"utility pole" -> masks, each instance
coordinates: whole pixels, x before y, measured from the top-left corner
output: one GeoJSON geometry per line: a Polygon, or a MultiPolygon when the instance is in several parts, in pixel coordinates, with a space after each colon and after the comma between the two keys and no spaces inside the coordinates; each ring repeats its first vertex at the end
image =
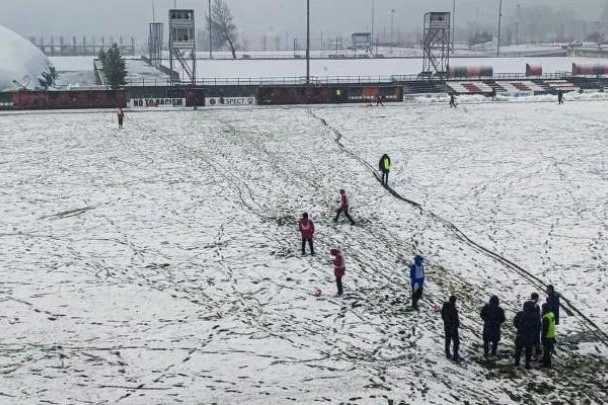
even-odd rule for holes
{"type": "Polygon", "coordinates": [[[372,52],[374,52],[374,34],[375,6],[375,0],[372,0],[371,20],[371,30],[372,52]]]}
{"type": "Polygon", "coordinates": [[[518,3],[517,6],[517,12],[516,31],[516,44],[519,45],[520,43],[520,16],[521,4],[518,3]]]}
{"type": "Polygon", "coordinates": [[[212,28],[211,9],[211,0],[209,0],[208,3],[208,20],[209,40],[209,58],[211,59],[213,58],[212,49],[212,28]]]}
{"type": "Polygon", "coordinates": [[[500,53],[501,35],[501,30],[502,10],[502,0],[499,0],[499,13],[498,24],[497,43],[497,57],[500,57],[500,53]]]}
{"type": "Polygon", "coordinates": [[[455,26],[456,6],[456,0],[453,0],[453,5],[452,24],[452,37],[451,41],[452,45],[452,54],[454,54],[455,48],[455,26]]]}
{"type": "Polygon", "coordinates": [[[307,34],[306,55],[306,83],[309,84],[310,82],[310,0],[307,0],[307,34]]]}
{"type": "Polygon", "coordinates": [[[155,23],[156,22],[155,17],[155,2],[156,1],[152,0],[152,9],[153,19],[153,23],[155,23]]]}
{"type": "Polygon", "coordinates": [[[394,15],[395,9],[391,9],[391,20],[390,39],[390,53],[392,56],[393,52],[393,25],[394,15]]]}

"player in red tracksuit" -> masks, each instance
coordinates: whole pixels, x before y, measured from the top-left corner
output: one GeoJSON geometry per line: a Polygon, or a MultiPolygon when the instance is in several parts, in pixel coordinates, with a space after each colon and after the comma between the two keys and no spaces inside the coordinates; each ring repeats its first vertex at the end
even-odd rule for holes
{"type": "Polygon", "coordinates": [[[303,213],[302,217],[299,222],[299,232],[301,233],[302,241],[301,245],[302,255],[305,255],[305,247],[307,241],[310,249],[311,255],[314,255],[313,241],[313,237],[315,229],[313,221],[309,219],[307,213],[303,213]]]}
{"type": "Polygon", "coordinates": [[[337,221],[341,213],[345,213],[344,214],[353,226],[355,222],[349,214],[348,212],[349,208],[348,198],[344,189],[340,189],[340,205],[337,211],[336,217],[334,218],[334,222],[338,222],[337,221]]]}
{"type": "Polygon", "coordinates": [[[124,114],[123,110],[119,106],[117,113],[118,124],[120,129],[122,129],[123,128],[124,114]]]}
{"type": "Polygon", "coordinates": [[[332,260],[334,267],[334,275],[335,275],[338,292],[338,296],[341,296],[343,293],[342,278],[345,273],[345,263],[343,255],[339,249],[334,248],[330,250],[331,255],[333,256],[332,260]]]}

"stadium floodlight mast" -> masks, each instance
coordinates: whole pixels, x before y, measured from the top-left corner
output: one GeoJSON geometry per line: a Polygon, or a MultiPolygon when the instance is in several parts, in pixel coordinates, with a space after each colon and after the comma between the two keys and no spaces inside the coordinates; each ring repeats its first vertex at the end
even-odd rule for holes
{"type": "Polygon", "coordinates": [[[393,52],[393,24],[395,9],[391,9],[391,22],[390,37],[391,35],[390,44],[390,53],[392,56],[393,52]]]}
{"type": "Polygon", "coordinates": [[[310,82],[310,0],[307,0],[307,31],[306,54],[306,83],[309,84],[310,82]]]}
{"type": "Polygon", "coordinates": [[[455,26],[456,6],[456,0],[453,0],[453,4],[452,23],[452,36],[451,40],[452,46],[452,54],[454,54],[455,50],[455,26]]]}
{"type": "Polygon", "coordinates": [[[371,17],[371,42],[372,54],[374,51],[374,37],[375,9],[375,0],[372,0],[371,17]]]}
{"type": "Polygon", "coordinates": [[[212,30],[211,25],[212,27],[211,20],[211,0],[209,0],[208,3],[208,20],[209,40],[209,58],[213,60],[212,47],[212,30]]]}
{"type": "Polygon", "coordinates": [[[501,30],[502,10],[502,0],[499,0],[499,6],[498,23],[497,42],[497,57],[500,57],[501,34],[501,30]]]}

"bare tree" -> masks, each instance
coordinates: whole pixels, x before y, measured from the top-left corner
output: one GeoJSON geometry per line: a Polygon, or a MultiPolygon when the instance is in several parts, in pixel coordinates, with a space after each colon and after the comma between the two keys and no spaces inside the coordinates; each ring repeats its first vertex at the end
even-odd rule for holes
{"type": "Polygon", "coordinates": [[[214,40],[214,47],[220,48],[226,45],[228,45],[232,53],[233,59],[236,59],[237,35],[237,28],[233,21],[233,18],[229,8],[224,0],[214,0],[213,6],[211,12],[211,18],[207,18],[208,29],[212,32],[214,40]]]}

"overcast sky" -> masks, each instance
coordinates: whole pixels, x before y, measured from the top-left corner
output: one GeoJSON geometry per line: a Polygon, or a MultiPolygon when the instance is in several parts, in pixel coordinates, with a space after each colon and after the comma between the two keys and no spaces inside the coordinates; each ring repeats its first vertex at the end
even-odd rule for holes
{"type": "MultiPolygon", "coordinates": [[[[0,0],[0,24],[12,29],[25,36],[76,36],[126,35],[142,39],[147,36],[147,25],[152,19],[152,0],[0,0]]],[[[305,29],[305,10],[306,0],[226,0],[232,11],[239,31],[253,36],[265,33],[289,33],[301,34],[305,29]]],[[[329,35],[371,30],[372,0],[311,0],[311,29],[316,36],[319,32],[329,35]]],[[[421,30],[423,13],[427,11],[451,11],[453,0],[375,0],[376,32],[390,26],[391,9],[395,9],[394,17],[395,27],[405,31],[421,30]]],[[[600,14],[602,7],[608,0],[504,0],[503,15],[513,14],[517,3],[524,7],[540,4],[548,4],[555,8],[567,8],[575,11],[581,17],[594,18],[600,14]]],[[[465,25],[465,21],[474,21],[478,11],[481,19],[487,19],[493,23],[497,18],[499,0],[457,0],[457,26],[465,25]]],[[[155,0],[157,21],[166,22],[167,11],[176,1],[179,8],[196,8],[199,21],[204,17],[208,0],[155,0]]]]}

